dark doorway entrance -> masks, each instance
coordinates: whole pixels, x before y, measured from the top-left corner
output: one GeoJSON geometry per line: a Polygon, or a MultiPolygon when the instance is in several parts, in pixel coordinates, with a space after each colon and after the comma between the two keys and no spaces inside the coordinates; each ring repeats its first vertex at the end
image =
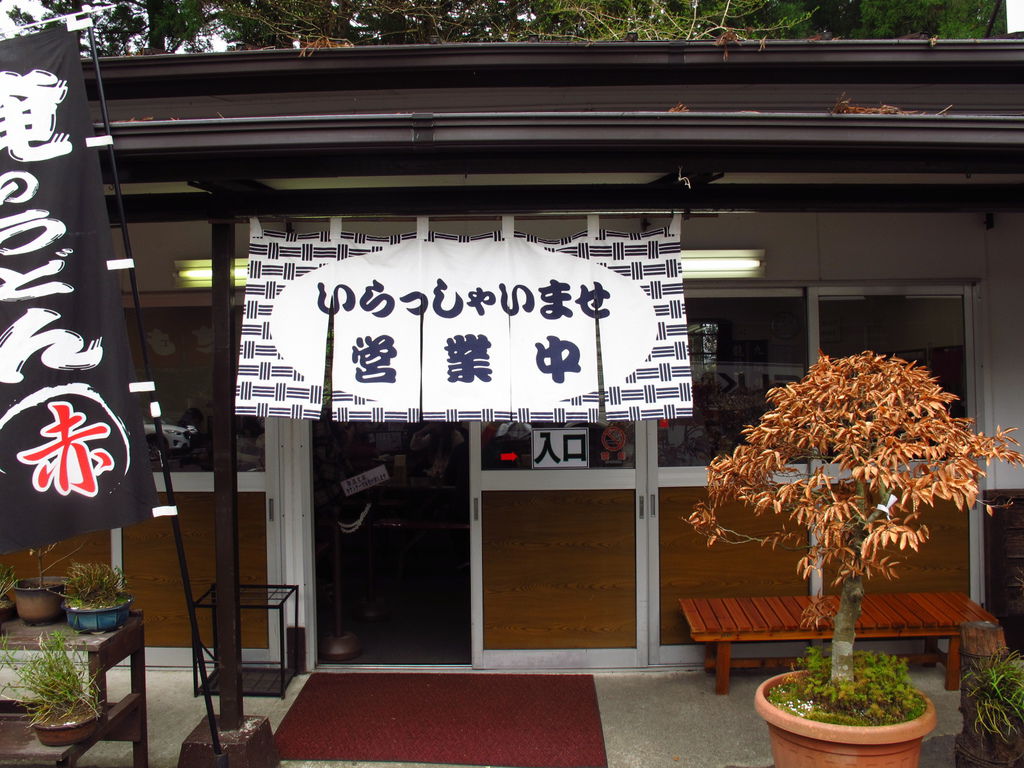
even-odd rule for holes
{"type": "Polygon", "coordinates": [[[396,424],[319,421],[313,425],[313,451],[316,571],[318,626],[321,635],[354,634],[362,651],[351,659],[321,658],[320,663],[407,665],[471,664],[468,432],[461,423],[396,424]]]}

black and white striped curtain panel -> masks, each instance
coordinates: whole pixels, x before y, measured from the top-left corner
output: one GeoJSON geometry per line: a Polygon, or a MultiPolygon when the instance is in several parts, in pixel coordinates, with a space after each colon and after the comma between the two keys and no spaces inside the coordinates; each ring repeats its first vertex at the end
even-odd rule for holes
{"type": "Polygon", "coordinates": [[[679,216],[669,228],[636,233],[592,229],[550,241],[514,231],[512,217],[505,217],[501,230],[467,237],[430,232],[426,219],[419,219],[417,232],[378,237],[343,231],[337,219],[329,231],[301,234],[265,230],[253,221],[239,363],[236,411],[242,415],[319,419],[323,409],[328,335],[332,330],[331,415],[336,421],[454,421],[585,422],[674,418],[693,414],[680,253],[679,216]]]}

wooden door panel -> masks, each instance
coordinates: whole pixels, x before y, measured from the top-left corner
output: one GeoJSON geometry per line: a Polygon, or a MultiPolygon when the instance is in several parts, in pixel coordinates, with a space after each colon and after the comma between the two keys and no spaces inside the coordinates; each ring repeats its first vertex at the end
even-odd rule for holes
{"type": "MultiPolygon", "coordinates": [[[[186,647],[190,645],[187,610],[182,590],[171,524],[166,518],[156,518],[124,530],[123,540],[125,569],[136,597],[136,606],[145,612],[147,646],[186,647]]],[[[197,599],[215,581],[214,497],[213,493],[175,493],[193,593],[197,599]]],[[[238,496],[238,515],[240,580],[241,584],[266,584],[266,546],[265,495],[260,492],[240,492],[238,496]]],[[[242,645],[246,648],[265,648],[268,644],[266,611],[258,610],[242,610],[242,645]]],[[[198,616],[204,644],[211,641],[211,611],[201,609],[198,616]]]]}
{"type": "MultiPolygon", "coordinates": [[[[879,575],[865,581],[865,591],[881,593],[908,592],[933,592],[954,591],[970,594],[969,535],[969,513],[958,510],[951,502],[940,501],[933,508],[921,507],[921,516],[929,530],[930,536],[917,553],[911,550],[902,551],[892,546],[888,552],[899,563],[895,570],[896,578],[891,580],[879,575]]],[[[838,588],[831,585],[833,574],[826,574],[826,591],[838,594],[838,588]]]]}
{"type": "Polygon", "coordinates": [[[483,559],[484,645],[485,650],[535,649],[631,648],[636,644],[634,491],[496,491],[483,493],[483,559]]]}
{"type": "MultiPolygon", "coordinates": [[[[709,548],[704,537],[696,533],[685,519],[698,501],[706,499],[706,490],[702,487],[660,488],[659,500],[660,574],[660,635],[662,644],[675,644],[692,642],[678,603],[680,597],[726,597],[796,595],[807,594],[807,585],[796,572],[797,553],[760,547],[756,544],[731,545],[719,543],[709,548]]],[[[724,509],[721,518],[726,525],[733,520],[739,529],[755,534],[760,532],[745,522],[750,519],[750,513],[737,503],[724,509]]],[[[771,530],[778,521],[769,518],[761,527],[761,532],[771,530]]]]}

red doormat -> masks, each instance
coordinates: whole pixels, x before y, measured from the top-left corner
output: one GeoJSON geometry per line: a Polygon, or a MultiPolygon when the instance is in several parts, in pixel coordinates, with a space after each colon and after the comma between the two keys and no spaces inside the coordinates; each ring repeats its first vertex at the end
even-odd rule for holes
{"type": "Polygon", "coordinates": [[[277,730],[276,743],[282,760],[388,761],[542,768],[606,768],[607,762],[594,682],[591,675],[569,675],[401,673],[320,673],[311,675],[277,730]]]}

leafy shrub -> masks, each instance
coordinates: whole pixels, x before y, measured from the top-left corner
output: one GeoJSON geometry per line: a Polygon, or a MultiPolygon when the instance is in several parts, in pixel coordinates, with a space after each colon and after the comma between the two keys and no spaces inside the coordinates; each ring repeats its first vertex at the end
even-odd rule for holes
{"type": "Polygon", "coordinates": [[[5,564],[0,564],[0,606],[10,605],[12,601],[8,598],[8,594],[14,587],[18,580],[13,566],[5,564]]]}
{"type": "Polygon", "coordinates": [[[807,652],[797,665],[808,673],[770,690],[768,697],[772,704],[795,715],[820,722],[843,725],[890,725],[908,721],[920,716],[926,709],[925,701],[910,681],[905,660],[891,655],[866,652],[854,652],[854,676],[852,681],[832,681],[831,676],[831,662],[818,648],[808,648],[807,652]]]}
{"type": "Polygon", "coordinates": [[[85,721],[99,714],[99,699],[97,686],[82,655],[69,650],[64,633],[52,632],[40,636],[38,654],[23,662],[16,659],[5,643],[3,647],[3,662],[16,670],[17,679],[4,685],[3,690],[11,690],[23,705],[35,724],[54,725],[85,721]]]}
{"type": "Polygon", "coordinates": [[[975,716],[973,726],[976,732],[997,735],[1008,743],[1019,733],[1024,722],[1024,661],[1017,652],[1003,648],[1000,652],[988,657],[979,658],[964,675],[967,695],[975,702],[975,716]]]}
{"type": "Polygon", "coordinates": [[[129,600],[127,581],[122,570],[103,563],[75,563],[70,564],[65,577],[64,590],[66,603],[72,608],[89,609],[105,608],[120,605],[129,600]]]}

